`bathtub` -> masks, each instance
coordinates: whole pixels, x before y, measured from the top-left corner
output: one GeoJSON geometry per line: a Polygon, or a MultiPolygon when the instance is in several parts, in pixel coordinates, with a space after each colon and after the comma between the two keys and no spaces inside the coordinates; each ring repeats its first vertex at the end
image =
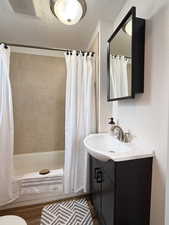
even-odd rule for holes
{"type": "Polygon", "coordinates": [[[15,177],[19,184],[20,190],[20,196],[26,195],[29,194],[39,194],[44,193],[42,194],[53,192],[56,194],[59,193],[63,193],[63,175],[64,155],[64,151],[55,151],[51,152],[26,154],[14,155],[14,173],[15,177]],[[42,175],[38,172],[44,169],[48,169],[50,174],[42,175]]]}
{"type": "Polygon", "coordinates": [[[22,154],[14,155],[14,171],[15,179],[18,181],[20,189],[20,195],[18,199],[14,202],[0,208],[1,209],[6,209],[10,208],[23,206],[43,203],[60,199],[67,197],[63,191],[63,178],[64,156],[64,151],[55,151],[51,152],[44,152],[38,153],[22,154]],[[51,172],[47,175],[39,175],[39,171],[43,169],[49,169],[51,172]]]}
{"type": "Polygon", "coordinates": [[[52,170],[59,169],[63,168],[64,164],[64,151],[54,151],[52,152],[44,152],[36,153],[22,154],[14,155],[14,172],[16,177],[20,177],[25,175],[26,174],[30,173],[37,172],[43,169],[47,169],[52,170]]]}
{"type": "Polygon", "coordinates": [[[21,183],[20,188],[20,195],[18,199],[14,202],[0,208],[0,210],[37,204],[45,203],[62,199],[78,196],[83,194],[85,194],[81,192],[77,193],[64,194],[63,189],[63,179],[64,173],[63,175],[64,159],[64,151],[56,151],[52,152],[38,153],[24,154],[14,155],[14,168],[15,178],[21,183]],[[48,169],[51,171],[50,175],[45,175],[39,176],[39,171],[43,169],[48,169]]]}

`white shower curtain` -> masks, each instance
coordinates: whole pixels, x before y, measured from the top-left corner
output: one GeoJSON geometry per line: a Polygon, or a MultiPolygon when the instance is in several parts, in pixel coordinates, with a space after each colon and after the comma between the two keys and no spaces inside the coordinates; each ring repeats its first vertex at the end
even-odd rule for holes
{"type": "Polygon", "coordinates": [[[13,177],[13,138],[14,140],[13,110],[12,99],[10,82],[9,77],[9,73],[10,53],[10,49],[8,48],[6,49],[2,43],[0,46],[0,206],[8,203],[14,200],[18,197],[18,193],[17,186],[13,177]]]}
{"type": "Polygon", "coordinates": [[[110,73],[112,89],[111,91],[112,91],[113,98],[125,97],[129,95],[128,86],[128,78],[127,69],[128,59],[127,59],[123,56],[110,56],[110,73]]]}
{"type": "Polygon", "coordinates": [[[88,169],[88,155],[84,147],[83,140],[87,135],[95,131],[95,100],[94,81],[95,77],[94,68],[94,59],[91,55],[87,56],[87,52],[83,57],[82,53],[76,55],[76,51],[73,51],[72,54],[65,54],[67,70],[66,98],[66,108],[65,131],[65,156],[64,179],[64,189],[65,193],[70,193],[82,191],[86,192],[88,189],[88,175],[87,177],[88,169]]]}

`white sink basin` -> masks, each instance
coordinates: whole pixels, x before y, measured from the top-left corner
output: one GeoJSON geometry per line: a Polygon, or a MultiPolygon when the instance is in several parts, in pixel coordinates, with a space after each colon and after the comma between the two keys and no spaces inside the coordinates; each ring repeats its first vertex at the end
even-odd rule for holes
{"type": "Polygon", "coordinates": [[[148,153],[139,150],[131,143],[123,143],[118,140],[109,134],[107,133],[98,133],[96,134],[92,134],[88,136],[84,139],[84,144],[89,154],[93,156],[95,158],[102,161],[107,161],[111,159],[115,161],[121,161],[139,158],[151,157],[153,156],[153,152],[146,152],[148,153]]]}

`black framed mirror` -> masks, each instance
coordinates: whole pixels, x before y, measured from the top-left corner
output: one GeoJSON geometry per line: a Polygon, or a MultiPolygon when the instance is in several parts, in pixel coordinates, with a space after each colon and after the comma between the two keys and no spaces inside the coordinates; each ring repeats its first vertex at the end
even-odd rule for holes
{"type": "Polygon", "coordinates": [[[132,7],[112,35],[108,41],[108,53],[107,57],[108,63],[108,89],[107,101],[113,101],[131,98],[134,98],[136,93],[143,93],[144,89],[144,53],[145,31],[145,20],[140,18],[136,18],[136,8],[132,7]]]}

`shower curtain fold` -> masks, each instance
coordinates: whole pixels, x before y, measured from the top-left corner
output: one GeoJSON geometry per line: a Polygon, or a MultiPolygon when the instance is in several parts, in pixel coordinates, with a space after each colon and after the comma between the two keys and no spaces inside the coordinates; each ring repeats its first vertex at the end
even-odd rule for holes
{"type": "Polygon", "coordinates": [[[87,183],[88,175],[88,155],[86,151],[83,143],[83,139],[89,134],[95,131],[95,106],[94,75],[94,59],[91,55],[87,56],[87,52],[84,56],[81,54],[76,55],[76,51],[73,51],[72,54],[65,54],[66,65],[67,69],[66,97],[66,108],[65,131],[65,156],[64,179],[64,193],[70,193],[82,191],[87,192],[88,190],[88,181],[87,183]]]}
{"type": "Polygon", "coordinates": [[[0,206],[4,205],[11,202],[17,198],[18,196],[18,188],[17,184],[14,179],[13,174],[13,160],[14,132],[13,109],[11,89],[9,75],[10,53],[10,49],[8,48],[6,49],[2,43],[0,46],[0,206]]]}
{"type": "Polygon", "coordinates": [[[125,97],[129,95],[128,86],[128,78],[127,69],[128,59],[127,59],[123,56],[110,56],[110,78],[112,87],[111,89],[112,93],[112,97],[114,98],[125,97]]]}

